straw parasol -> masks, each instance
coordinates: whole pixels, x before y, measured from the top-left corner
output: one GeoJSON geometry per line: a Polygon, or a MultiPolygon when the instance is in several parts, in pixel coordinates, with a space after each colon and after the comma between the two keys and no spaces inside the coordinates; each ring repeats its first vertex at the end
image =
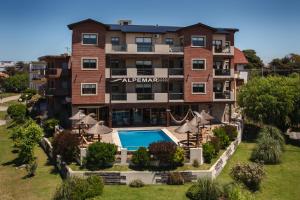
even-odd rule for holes
{"type": "Polygon", "coordinates": [[[187,146],[189,146],[190,140],[190,133],[195,133],[197,130],[194,126],[193,127],[187,119],[186,122],[182,125],[176,129],[175,128],[175,132],[182,134],[185,133],[187,134],[187,142],[188,142],[187,146]]]}
{"type": "Polygon", "coordinates": [[[104,134],[108,134],[108,133],[112,132],[112,129],[104,125],[104,121],[100,121],[98,122],[85,132],[92,135],[98,135],[98,141],[100,141],[100,135],[104,134]]]}
{"type": "Polygon", "coordinates": [[[214,119],[215,118],[208,113],[204,111],[206,110],[202,110],[200,114],[200,115],[204,117],[204,119],[208,120],[209,121],[214,119]]]}
{"type": "Polygon", "coordinates": [[[78,112],[68,119],[76,121],[74,120],[80,120],[86,116],[83,112],[84,111],[80,110],[78,112]]]}
{"type": "MultiPolygon", "coordinates": [[[[210,122],[205,119],[204,116],[203,116],[197,112],[195,112],[196,114],[192,120],[190,121],[191,125],[198,128],[198,132],[197,130],[196,134],[197,132],[196,137],[196,145],[198,148],[199,144],[199,140],[200,128],[204,128],[204,125],[206,125],[210,123],[210,122]]],[[[202,132],[202,129],[201,130],[202,132]]]]}
{"type": "Polygon", "coordinates": [[[80,125],[82,124],[89,125],[93,125],[97,123],[97,122],[93,117],[96,115],[93,113],[91,113],[85,116],[78,122],[76,124],[80,125]]]}

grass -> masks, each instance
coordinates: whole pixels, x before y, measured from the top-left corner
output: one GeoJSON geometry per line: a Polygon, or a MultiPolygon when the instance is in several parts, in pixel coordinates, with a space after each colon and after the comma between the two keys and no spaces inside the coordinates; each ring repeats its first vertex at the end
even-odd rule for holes
{"type": "Polygon", "coordinates": [[[7,113],[4,111],[0,111],[0,120],[4,120],[7,113]]]}
{"type": "Polygon", "coordinates": [[[9,93],[2,93],[1,92],[0,97],[4,98],[12,96],[19,95],[19,93],[11,93],[7,92],[9,93]]]}
{"type": "Polygon", "coordinates": [[[17,100],[12,100],[14,101],[9,101],[1,104],[1,106],[5,106],[9,107],[11,105],[16,104],[20,104],[22,103],[17,100]]]}
{"type": "Polygon", "coordinates": [[[1,126],[0,129],[0,195],[0,199],[3,200],[19,199],[42,200],[52,199],[51,198],[56,188],[60,183],[61,179],[53,166],[49,162],[46,155],[40,147],[35,149],[35,154],[37,157],[38,167],[36,176],[31,178],[26,178],[27,171],[23,168],[17,168],[14,163],[14,159],[18,156],[13,152],[13,144],[8,134],[5,126],[1,126]]]}

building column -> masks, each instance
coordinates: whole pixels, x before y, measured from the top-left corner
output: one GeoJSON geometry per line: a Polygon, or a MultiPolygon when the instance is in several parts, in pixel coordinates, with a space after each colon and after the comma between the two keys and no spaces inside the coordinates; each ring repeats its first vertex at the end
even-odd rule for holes
{"type": "Polygon", "coordinates": [[[108,108],[109,109],[108,114],[108,125],[111,129],[112,127],[112,107],[110,104],[108,108]]]}
{"type": "Polygon", "coordinates": [[[170,108],[168,104],[167,106],[166,113],[166,126],[169,127],[170,125],[170,114],[169,111],[170,113],[170,108]]]}

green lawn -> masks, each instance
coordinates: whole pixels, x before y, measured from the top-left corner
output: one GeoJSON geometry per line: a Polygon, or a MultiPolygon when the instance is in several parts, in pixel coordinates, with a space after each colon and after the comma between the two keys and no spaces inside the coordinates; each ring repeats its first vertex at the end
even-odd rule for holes
{"type": "Polygon", "coordinates": [[[12,142],[9,138],[8,134],[4,126],[1,126],[0,129],[0,199],[3,200],[21,199],[36,200],[47,200],[51,198],[56,188],[60,183],[61,179],[51,164],[49,164],[46,156],[41,148],[37,148],[35,153],[37,157],[38,161],[38,165],[37,172],[36,176],[32,178],[26,178],[26,171],[24,168],[20,169],[17,169],[13,162],[17,155],[12,152],[12,142]]]}
{"type": "Polygon", "coordinates": [[[2,104],[1,105],[1,106],[5,106],[9,107],[11,105],[16,104],[20,104],[22,103],[17,100],[12,100],[14,101],[9,101],[2,104]]]}
{"type": "Polygon", "coordinates": [[[3,98],[12,96],[19,95],[19,93],[1,93],[0,96],[1,97],[3,98]]]}
{"type": "Polygon", "coordinates": [[[0,111],[0,120],[4,120],[7,113],[4,111],[0,111]]]}

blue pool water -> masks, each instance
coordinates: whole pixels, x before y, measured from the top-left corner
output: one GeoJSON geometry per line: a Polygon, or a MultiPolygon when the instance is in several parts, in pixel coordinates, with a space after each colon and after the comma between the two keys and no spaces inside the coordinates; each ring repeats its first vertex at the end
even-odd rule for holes
{"type": "Polygon", "coordinates": [[[134,151],[138,149],[140,147],[144,147],[148,148],[151,143],[161,141],[170,141],[172,142],[173,140],[161,130],[126,130],[122,131],[118,131],[119,137],[121,142],[122,148],[126,148],[130,151],[134,151]]]}

